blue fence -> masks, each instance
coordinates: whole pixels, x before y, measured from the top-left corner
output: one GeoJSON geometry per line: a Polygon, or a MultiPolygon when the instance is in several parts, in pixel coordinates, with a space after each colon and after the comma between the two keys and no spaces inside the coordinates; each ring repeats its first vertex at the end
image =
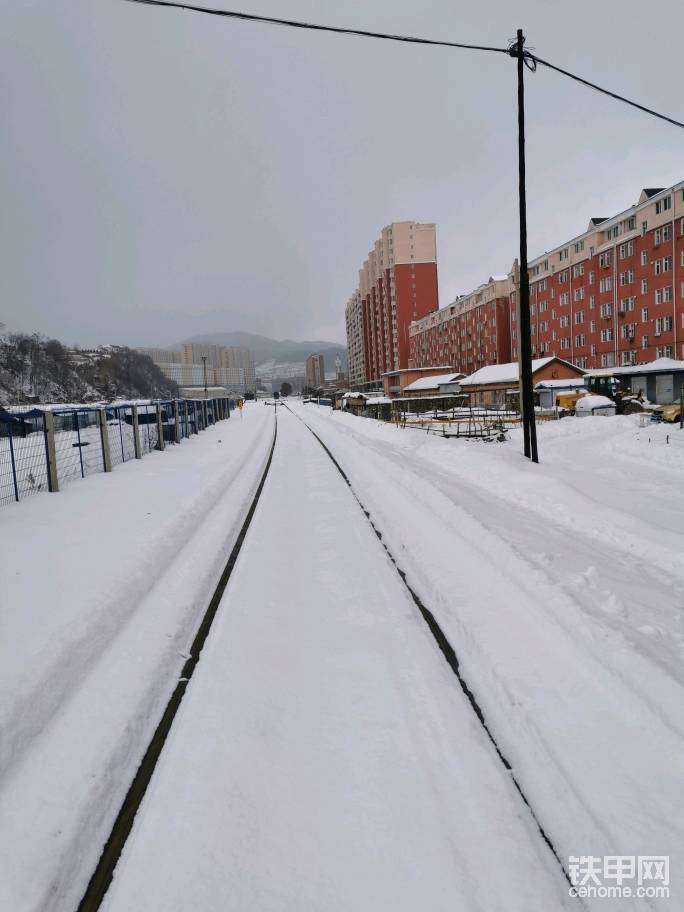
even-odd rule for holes
{"type": "Polygon", "coordinates": [[[231,402],[227,399],[191,400],[181,399],[138,403],[114,403],[109,405],[54,408],[48,411],[40,408],[6,410],[0,407],[0,507],[21,500],[35,493],[56,490],[74,479],[111,470],[120,464],[176,444],[220,420],[230,417],[231,402]]]}

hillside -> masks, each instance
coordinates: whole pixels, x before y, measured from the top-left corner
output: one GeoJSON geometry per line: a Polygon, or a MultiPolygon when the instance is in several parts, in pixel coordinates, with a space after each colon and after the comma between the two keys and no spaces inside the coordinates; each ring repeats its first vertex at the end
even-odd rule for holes
{"type": "Polygon", "coordinates": [[[57,340],[47,340],[35,335],[8,335],[0,338],[0,405],[18,405],[31,403],[109,401],[118,398],[160,398],[177,395],[177,387],[163,375],[150,358],[126,347],[105,346],[93,351],[69,350],[57,340]]]}
{"type": "Polygon", "coordinates": [[[226,332],[200,335],[184,340],[186,342],[224,346],[235,346],[247,348],[253,352],[256,365],[270,360],[279,363],[295,363],[302,362],[312,353],[323,354],[327,370],[331,370],[334,366],[335,357],[339,356],[342,362],[342,369],[347,370],[347,354],[345,346],[334,342],[315,340],[296,341],[290,340],[276,340],[265,336],[243,332],[226,332]]]}

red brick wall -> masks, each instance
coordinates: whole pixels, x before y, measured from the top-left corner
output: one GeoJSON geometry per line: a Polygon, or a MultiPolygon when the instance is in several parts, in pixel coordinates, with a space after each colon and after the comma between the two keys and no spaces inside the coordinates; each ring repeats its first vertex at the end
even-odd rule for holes
{"type": "Polygon", "coordinates": [[[410,323],[438,309],[437,267],[435,263],[419,263],[394,265],[394,272],[396,299],[396,323],[399,358],[399,369],[407,368],[409,360],[409,337],[408,330],[410,323]]]}

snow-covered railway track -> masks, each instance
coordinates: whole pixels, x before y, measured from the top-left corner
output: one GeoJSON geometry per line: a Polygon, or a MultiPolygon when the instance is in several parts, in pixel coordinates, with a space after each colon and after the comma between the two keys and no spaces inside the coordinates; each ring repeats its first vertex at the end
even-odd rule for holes
{"type": "Polygon", "coordinates": [[[100,908],[111,882],[113,873],[129,835],[137,812],[144,797],[189,683],[198,664],[201,652],[210,631],[223,595],[241,550],[271,467],[277,436],[277,415],[274,415],[274,427],[272,440],[264,469],[242,525],[205,612],[198,627],[180,676],[151,739],[109,834],[101,855],[78,907],[78,912],[95,912],[100,908]]]}
{"type": "Polygon", "coordinates": [[[497,757],[506,770],[527,811],[529,812],[541,838],[555,859],[563,875],[570,885],[571,880],[560,855],[543,826],[538,815],[516,776],[512,766],[493,733],[491,726],[478,702],[471,686],[463,674],[456,651],[435,616],[408,581],[406,572],[389,546],[348,476],[327,445],[308,423],[288,407],[289,411],[307,428],[323,449],[347,485],[385,551],[401,580],[435,640],[444,658],[454,675],[474,714],[487,736],[497,757]]]}

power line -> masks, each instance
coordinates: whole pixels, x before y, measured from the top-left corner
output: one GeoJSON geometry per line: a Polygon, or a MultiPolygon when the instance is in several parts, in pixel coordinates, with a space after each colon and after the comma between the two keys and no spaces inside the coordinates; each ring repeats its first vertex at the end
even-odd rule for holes
{"type": "MultiPolygon", "coordinates": [[[[238,20],[283,26],[293,28],[361,37],[414,44],[501,53],[517,57],[510,48],[502,48],[379,32],[367,30],[329,26],[302,21],[262,16],[242,12],[225,10],[165,0],[127,0],[127,2],[178,9],[238,20]]],[[[605,95],[673,125],[684,129],[684,123],[647,107],[598,85],[535,55],[528,51],[524,53],[525,63],[534,70],[537,64],[544,66],[605,95]]]]}
{"type": "Polygon", "coordinates": [[[367,30],[338,27],[311,23],[301,21],[262,16],[240,12],[217,9],[182,3],[171,2],[171,0],[127,0],[131,2],[161,7],[167,7],[234,19],[262,23],[284,26],[294,28],[393,41],[416,44],[492,52],[508,54],[508,49],[409,36],[398,35],[367,30]]]}
{"type": "Polygon", "coordinates": [[[664,114],[658,112],[616,93],[602,87],[528,52],[526,56],[537,63],[568,77],[590,88],[624,103],[662,120],[684,129],[684,123],[678,121],[664,114]]]}

